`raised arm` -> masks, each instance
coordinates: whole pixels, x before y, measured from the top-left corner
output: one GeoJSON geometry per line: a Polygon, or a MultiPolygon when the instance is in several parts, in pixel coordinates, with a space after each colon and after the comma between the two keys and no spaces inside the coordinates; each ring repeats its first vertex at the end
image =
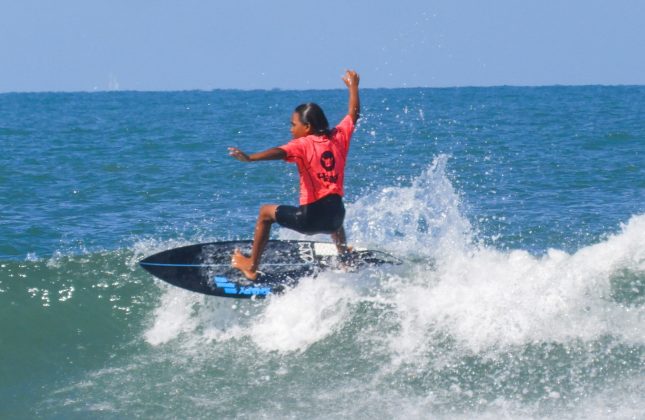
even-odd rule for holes
{"type": "Polygon", "coordinates": [[[351,70],[347,70],[343,78],[342,78],[348,89],[349,94],[348,109],[348,114],[352,119],[355,124],[360,116],[360,101],[358,89],[359,85],[360,77],[355,71],[351,70]]]}
{"type": "Polygon", "coordinates": [[[264,160],[278,160],[286,158],[286,152],[282,149],[275,147],[261,152],[255,153],[249,155],[243,152],[239,149],[234,147],[228,147],[229,155],[240,161],[245,162],[250,162],[264,160]]]}

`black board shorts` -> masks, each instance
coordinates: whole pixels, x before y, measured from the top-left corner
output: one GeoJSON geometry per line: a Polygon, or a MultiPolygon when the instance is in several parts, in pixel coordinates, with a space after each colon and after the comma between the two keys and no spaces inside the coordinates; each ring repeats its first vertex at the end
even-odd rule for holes
{"type": "Polygon", "coordinates": [[[343,224],[345,214],[345,210],[341,195],[330,194],[308,205],[302,205],[298,207],[285,205],[278,206],[276,210],[276,221],[282,226],[306,234],[332,233],[337,231],[343,224]]]}

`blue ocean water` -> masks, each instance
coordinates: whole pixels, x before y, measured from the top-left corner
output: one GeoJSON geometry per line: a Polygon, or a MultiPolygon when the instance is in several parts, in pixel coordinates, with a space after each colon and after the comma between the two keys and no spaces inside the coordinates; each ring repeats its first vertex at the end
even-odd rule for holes
{"type": "MultiPolygon", "coordinates": [[[[137,267],[138,260],[154,252],[189,243],[250,237],[261,203],[298,203],[297,168],[283,162],[240,163],[227,155],[228,145],[254,152],[289,141],[289,115],[300,102],[318,101],[331,121],[340,121],[346,110],[346,91],[295,91],[132,92],[0,94],[0,344],[0,416],[4,418],[171,417],[220,418],[640,418],[645,403],[645,86],[585,86],[362,90],[363,113],[351,147],[346,176],[346,228],[352,243],[386,250],[407,261],[402,267],[355,273],[326,273],[268,301],[239,301],[196,295],[158,282],[137,267]]],[[[272,234],[279,239],[300,236],[277,227],[272,234]]]]}

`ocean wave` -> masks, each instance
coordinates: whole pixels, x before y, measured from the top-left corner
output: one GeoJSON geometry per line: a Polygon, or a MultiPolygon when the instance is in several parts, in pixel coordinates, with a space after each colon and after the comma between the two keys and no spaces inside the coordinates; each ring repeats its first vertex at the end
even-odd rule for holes
{"type": "MultiPolygon", "coordinates": [[[[139,259],[161,250],[218,238],[136,239],[131,247],[117,250],[0,262],[0,297],[11,303],[2,327],[14,350],[4,358],[19,367],[28,361],[38,369],[50,369],[49,378],[69,359],[86,369],[48,386],[49,395],[35,403],[35,413],[95,412],[151,416],[153,407],[140,404],[152,398],[163,404],[164,413],[182,414],[187,404],[208,413],[251,418],[257,415],[323,417],[393,417],[480,418],[515,417],[566,418],[577,412],[593,419],[600,412],[629,418],[642,403],[641,389],[633,386],[642,371],[645,322],[645,214],[633,215],[619,230],[573,252],[551,249],[539,256],[522,249],[500,249],[481,241],[462,209],[462,199],[446,172],[447,156],[441,155],[407,185],[385,187],[348,204],[347,230],[354,243],[386,250],[406,260],[402,266],[370,269],[355,273],[323,273],[315,278],[305,278],[286,293],[262,301],[225,299],[195,294],[156,280],[137,267],[139,259]],[[178,389],[192,398],[176,407],[165,400],[178,389]],[[253,401],[236,412],[226,411],[232,399],[253,401]],[[33,346],[33,332],[38,332],[47,356],[42,357],[42,348],[33,346]],[[316,401],[316,411],[302,409],[301,401],[316,401]],[[13,327],[17,318],[23,323],[20,332],[13,327]],[[606,397],[612,404],[596,403],[606,397]]],[[[300,237],[280,228],[276,234],[285,240],[300,237]]]]}
{"type": "MultiPolygon", "coordinates": [[[[341,275],[328,273],[314,279],[304,279],[295,289],[253,307],[253,321],[229,322],[219,335],[206,327],[210,339],[250,338],[259,348],[269,351],[303,351],[351,322],[358,307],[377,302],[397,325],[381,334],[393,353],[408,358],[425,352],[439,336],[451,338],[465,352],[476,354],[504,351],[511,347],[541,342],[562,343],[597,340],[609,336],[627,344],[643,345],[643,283],[645,279],[645,215],[635,215],[615,234],[598,243],[584,247],[573,253],[550,249],[540,257],[523,250],[500,250],[475,240],[472,226],[460,210],[461,200],[446,174],[447,156],[441,155],[409,186],[389,187],[363,197],[348,206],[347,227],[349,235],[356,243],[388,250],[406,259],[404,269],[375,270],[360,274],[341,275]]],[[[150,343],[161,343],[172,339],[176,318],[188,320],[176,333],[198,329],[190,314],[179,313],[169,316],[168,332],[163,325],[163,310],[155,316],[154,328],[145,335],[150,343]]],[[[298,234],[282,229],[278,235],[284,239],[304,238],[298,234]]],[[[194,305],[194,297],[186,296],[186,306],[194,305]]],[[[216,317],[202,316],[206,326],[216,317]]],[[[204,306],[206,313],[213,308],[204,306]]]]}

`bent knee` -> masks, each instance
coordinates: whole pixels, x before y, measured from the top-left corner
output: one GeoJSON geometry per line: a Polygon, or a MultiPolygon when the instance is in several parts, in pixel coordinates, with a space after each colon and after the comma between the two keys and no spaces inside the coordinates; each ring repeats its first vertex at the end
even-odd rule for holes
{"type": "Polygon", "coordinates": [[[264,221],[269,221],[274,222],[275,220],[275,214],[277,206],[275,205],[263,205],[260,207],[259,214],[259,218],[264,221]]]}

